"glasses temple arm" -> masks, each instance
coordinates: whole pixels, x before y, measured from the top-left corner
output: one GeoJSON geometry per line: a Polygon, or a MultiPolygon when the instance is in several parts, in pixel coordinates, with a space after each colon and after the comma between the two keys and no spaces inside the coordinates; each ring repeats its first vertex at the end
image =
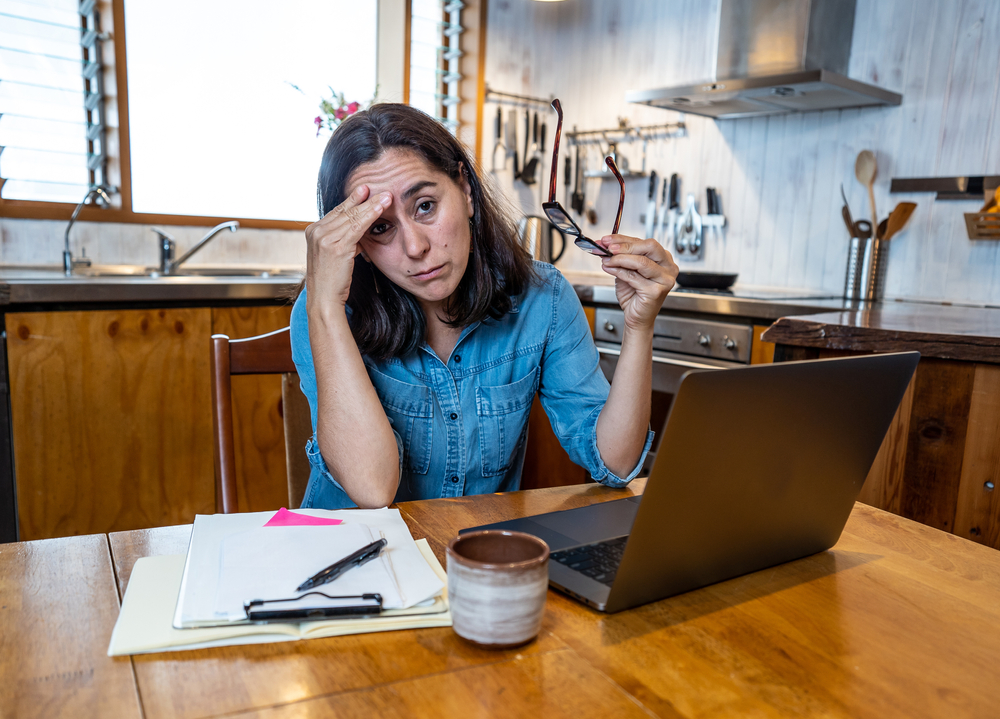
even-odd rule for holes
{"type": "Polygon", "coordinates": [[[624,180],[613,158],[609,156],[605,158],[606,164],[615,176],[620,185],[620,196],[617,214],[612,233],[617,235],[622,217],[625,197],[625,185],[624,180]]]}
{"type": "Polygon", "coordinates": [[[556,187],[558,164],[559,151],[561,136],[561,129],[563,121],[563,115],[560,103],[558,99],[554,99],[551,104],[552,108],[557,112],[558,118],[553,145],[553,152],[551,165],[549,195],[549,203],[555,202],[556,198],[556,187]]]}

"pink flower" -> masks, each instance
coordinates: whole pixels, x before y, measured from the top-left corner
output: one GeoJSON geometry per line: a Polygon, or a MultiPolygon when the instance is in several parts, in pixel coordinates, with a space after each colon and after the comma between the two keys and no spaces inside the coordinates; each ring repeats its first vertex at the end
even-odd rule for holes
{"type": "Polygon", "coordinates": [[[357,112],[359,108],[359,102],[351,102],[347,107],[348,114],[353,114],[357,112]]]}
{"type": "Polygon", "coordinates": [[[318,117],[315,117],[314,122],[318,127],[322,125],[322,119],[320,116],[316,116],[318,117]]]}
{"type": "Polygon", "coordinates": [[[337,109],[334,113],[335,118],[338,120],[342,120],[346,117],[348,113],[342,107],[337,109]]]}

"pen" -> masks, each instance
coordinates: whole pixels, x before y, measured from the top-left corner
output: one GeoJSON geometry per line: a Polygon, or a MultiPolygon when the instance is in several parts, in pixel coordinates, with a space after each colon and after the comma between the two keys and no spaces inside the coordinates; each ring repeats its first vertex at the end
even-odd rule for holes
{"type": "Polygon", "coordinates": [[[387,543],[386,538],[381,538],[347,556],[322,570],[302,583],[295,591],[302,591],[314,588],[329,582],[335,579],[350,569],[364,564],[378,556],[387,543]]]}

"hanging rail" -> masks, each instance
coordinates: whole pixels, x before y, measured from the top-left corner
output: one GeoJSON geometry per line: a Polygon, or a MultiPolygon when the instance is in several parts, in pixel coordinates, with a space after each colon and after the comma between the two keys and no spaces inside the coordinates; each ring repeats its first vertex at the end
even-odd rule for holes
{"type": "Polygon", "coordinates": [[[492,89],[487,84],[485,93],[487,101],[491,99],[500,104],[529,105],[542,105],[547,107],[551,106],[552,98],[546,99],[497,91],[492,89]]]}
{"type": "Polygon", "coordinates": [[[627,119],[620,119],[618,128],[587,130],[581,131],[574,129],[565,133],[567,141],[570,145],[583,144],[591,144],[631,142],[638,140],[647,141],[659,136],[669,136],[676,132],[683,133],[686,129],[686,122],[681,122],[640,126],[633,126],[629,124],[627,119]],[[609,136],[621,136],[614,138],[609,136]]]}

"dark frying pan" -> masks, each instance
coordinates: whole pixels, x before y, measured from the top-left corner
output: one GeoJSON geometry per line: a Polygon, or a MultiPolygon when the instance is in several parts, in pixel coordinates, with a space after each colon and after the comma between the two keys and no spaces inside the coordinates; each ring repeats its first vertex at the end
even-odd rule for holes
{"type": "Polygon", "coordinates": [[[682,271],[678,273],[676,282],[680,287],[696,289],[711,289],[724,290],[730,288],[735,282],[738,276],[736,273],[696,272],[688,271],[682,271]]]}

